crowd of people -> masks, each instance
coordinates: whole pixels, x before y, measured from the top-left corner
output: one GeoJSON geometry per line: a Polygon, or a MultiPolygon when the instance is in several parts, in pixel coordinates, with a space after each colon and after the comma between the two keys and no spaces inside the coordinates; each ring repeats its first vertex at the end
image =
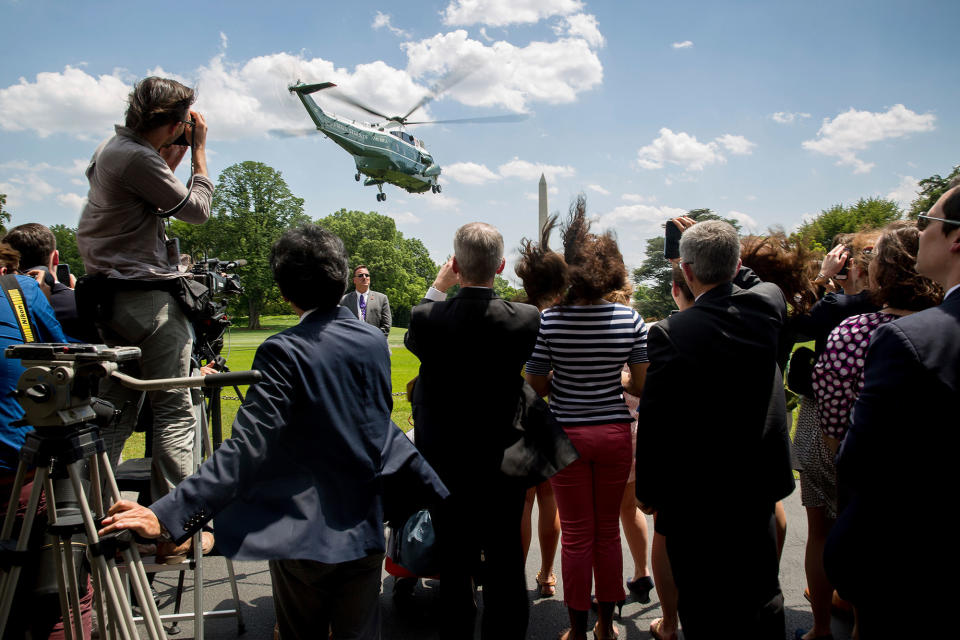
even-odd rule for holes
{"type": "MultiPolygon", "coordinates": [[[[197,471],[191,459],[195,418],[188,394],[152,392],[155,464],[150,507],[123,500],[110,507],[99,536],[127,529],[159,542],[157,555],[180,556],[214,517],[219,550],[233,558],[269,561],[279,638],[378,638],[380,579],[385,547],[384,521],[399,529],[412,513],[430,508],[440,569],[440,638],[474,638],[479,584],[482,588],[481,638],[503,640],[527,637],[528,594],[524,568],[532,537],[532,509],[538,504],[541,561],[534,585],[540,598],[562,594],[570,626],[560,640],[613,640],[624,633],[614,621],[629,592],[644,603],[655,588],[663,614],[648,627],[652,638],[727,636],[780,639],[787,633],[778,569],[787,526],[782,500],[794,491],[796,468],[807,518],[805,569],[814,626],[795,632],[803,640],[831,637],[831,611],[852,608],[859,638],[887,636],[886,601],[901,584],[925,596],[919,629],[938,628],[947,615],[946,592],[934,588],[949,540],[935,519],[945,505],[960,385],[960,185],[954,184],[920,217],[843,235],[821,259],[781,232],[741,237],[728,222],[680,217],[666,222],[681,232],[670,288],[678,310],[665,319],[647,323],[633,307],[629,276],[613,232],[594,233],[581,195],[561,224],[552,218],[535,241],[523,240],[516,269],[527,299],[503,301],[492,288],[506,264],[502,234],[492,225],[475,221],[456,230],[451,257],[412,313],[404,344],[421,362],[410,392],[414,425],[412,443],[391,421],[389,302],[370,288],[370,269],[350,262],[340,238],[313,224],[289,230],[272,247],[270,263],[276,283],[301,321],[261,344],[253,365],[264,379],[251,387],[228,439],[197,471]],[[911,515],[906,538],[892,521],[906,507],[911,515]],[[620,526],[635,566],[624,572],[620,526]],[[562,248],[551,250],[548,238],[559,226],[562,248]]],[[[72,288],[50,276],[59,261],[53,234],[39,225],[20,225],[0,242],[0,280],[8,305],[0,305],[0,345],[99,337],[112,345],[139,345],[142,377],[178,377],[189,371],[192,331],[180,295],[179,256],[164,235],[163,219],[170,214],[199,224],[208,216],[213,186],[206,174],[204,117],[190,109],[194,92],[174,81],[150,77],[134,87],[124,128],[98,149],[87,170],[91,193],[77,235],[89,279],[79,313],[72,288]],[[187,188],[172,175],[187,149],[176,143],[185,132],[192,147],[193,184],[187,188]]],[[[0,489],[10,488],[28,426],[13,394],[22,366],[5,358],[0,369],[0,489]]],[[[45,616],[15,616],[4,637],[55,637],[63,631],[54,597],[45,616]]],[[[138,415],[127,411],[102,434],[114,465],[138,415]]],[[[140,405],[126,391],[107,381],[102,393],[121,409],[140,405]]],[[[83,589],[85,638],[90,630],[90,583],[83,589]]],[[[17,510],[24,514],[29,474],[17,510]]]]}

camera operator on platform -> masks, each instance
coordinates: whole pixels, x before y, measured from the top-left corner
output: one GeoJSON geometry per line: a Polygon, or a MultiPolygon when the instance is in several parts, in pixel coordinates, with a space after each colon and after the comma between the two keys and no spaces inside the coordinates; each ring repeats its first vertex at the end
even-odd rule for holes
{"type": "MultiPolygon", "coordinates": [[[[193,329],[177,299],[182,286],[176,242],[167,240],[163,224],[169,215],[196,225],[208,220],[214,186],[207,173],[205,150],[207,127],[202,114],[189,109],[196,97],[193,90],[173,80],[151,76],[137,83],[129,96],[125,126],[115,126],[115,135],[97,148],[86,171],[90,187],[77,232],[78,248],[91,281],[79,286],[78,299],[81,312],[95,302],[98,325],[106,344],[140,347],[140,376],[149,379],[189,376],[193,329]],[[173,173],[188,150],[192,149],[192,184],[188,189],[173,173]]],[[[152,497],[158,500],[191,473],[195,419],[189,389],[148,391],[154,415],[152,497]]],[[[119,424],[105,428],[102,434],[114,467],[137,420],[136,410],[125,410],[119,424]]],[[[137,406],[138,393],[105,379],[101,396],[121,410],[137,406]]]]}

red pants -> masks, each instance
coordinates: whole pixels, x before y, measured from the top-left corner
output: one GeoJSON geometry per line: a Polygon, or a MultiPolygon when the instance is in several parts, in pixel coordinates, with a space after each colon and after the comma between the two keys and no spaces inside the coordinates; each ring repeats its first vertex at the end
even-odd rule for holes
{"type": "Polygon", "coordinates": [[[619,518],[620,505],[633,458],[629,422],[565,428],[565,432],[580,454],[580,458],[551,478],[561,520],[562,544],[561,552],[564,601],[572,609],[585,611],[590,609],[591,575],[596,580],[596,598],[602,602],[615,602],[625,598],[619,518]]]}

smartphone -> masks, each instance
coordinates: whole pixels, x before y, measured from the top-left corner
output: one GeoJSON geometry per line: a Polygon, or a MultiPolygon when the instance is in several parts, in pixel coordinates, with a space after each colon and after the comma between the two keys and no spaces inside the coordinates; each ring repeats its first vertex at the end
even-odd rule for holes
{"type": "Polygon", "coordinates": [[[679,243],[682,232],[672,220],[667,221],[665,228],[665,234],[664,257],[669,260],[679,258],[679,243]]]}
{"type": "Polygon", "coordinates": [[[844,280],[848,279],[848,269],[851,259],[851,255],[849,251],[845,251],[844,254],[846,258],[841,268],[838,272],[834,277],[835,280],[844,280]]]}
{"type": "Polygon", "coordinates": [[[70,268],[68,264],[64,263],[59,263],[56,268],[56,277],[59,282],[69,287],[70,285],[70,268]]]}

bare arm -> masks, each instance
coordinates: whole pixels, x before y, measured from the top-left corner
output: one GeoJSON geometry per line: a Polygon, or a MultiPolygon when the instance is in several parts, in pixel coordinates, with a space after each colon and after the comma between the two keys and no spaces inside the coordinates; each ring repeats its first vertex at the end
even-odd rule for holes
{"type": "Polygon", "coordinates": [[[639,363],[637,364],[628,364],[629,374],[623,373],[621,376],[622,383],[626,391],[634,396],[641,397],[645,383],[647,370],[650,363],[639,363]]]}
{"type": "Polygon", "coordinates": [[[545,397],[549,395],[550,387],[550,383],[552,379],[553,371],[546,375],[533,374],[525,372],[524,375],[525,379],[540,397],[545,397]]]}

